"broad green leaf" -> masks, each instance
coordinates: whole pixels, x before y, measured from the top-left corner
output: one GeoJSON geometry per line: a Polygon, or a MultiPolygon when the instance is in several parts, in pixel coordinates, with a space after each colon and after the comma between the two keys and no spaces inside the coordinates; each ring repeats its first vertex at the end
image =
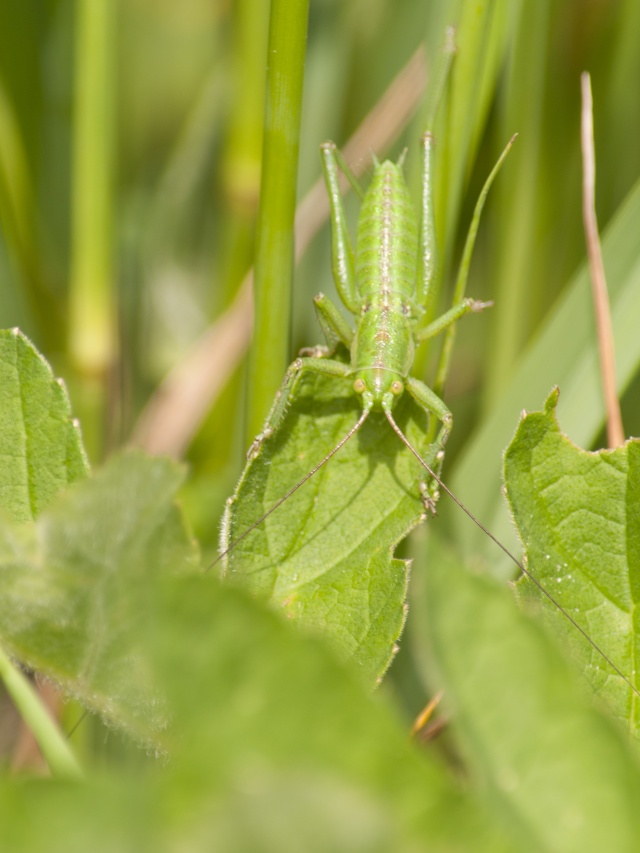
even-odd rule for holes
{"type": "Polygon", "coordinates": [[[126,773],[81,785],[0,784],[0,848],[10,850],[126,850],[325,851],[485,851],[492,853],[517,849],[481,810],[474,794],[463,790],[440,762],[410,747],[405,727],[338,662],[322,642],[302,634],[260,602],[210,576],[151,579],[148,598],[149,619],[138,624],[137,637],[170,709],[166,739],[171,759],[155,769],[128,767],[126,773]]]}
{"type": "Polygon", "coordinates": [[[17,522],[34,519],[51,501],[61,488],[87,475],[88,467],[78,425],[71,417],[70,404],[63,382],[54,378],[50,366],[21,332],[14,330],[0,330],[0,508],[17,522]]]}
{"type": "Polygon", "coordinates": [[[469,573],[458,559],[439,544],[430,529],[430,562],[413,567],[418,589],[412,603],[410,627],[422,646],[431,645],[431,659],[438,673],[437,687],[444,689],[444,707],[457,740],[454,748],[462,757],[470,779],[484,795],[488,812],[520,836],[520,850],[571,851],[635,851],[640,831],[640,768],[623,730],[595,708],[585,684],[575,674],[545,630],[519,609],[510,592],[492,579],[469,573]]]}
{"type": "MultiPolygon", "coordinates": [[[[392,431],[382,414],[372,413],[358,434],[288,500],[228,553],[226,575],[231,581],[264,598],[309,629],[327,636],[343,658],[353,659],[369,683],[380,677],[389,663],[404,622],[408,564],[392,557],[394,546],[419,522],[424,512],[417,485],[422,478],[418,464],[392,431]]],[[[309,376],[301,382],[300,389],[281,429],[264,443],[257,458],[248,464],[228,508],[224,531],[227,544],[235,541],[329,453],[354,424],[360,415],[359,401],[348,382],[309,376]]],[[[425,417],[406,394],[397,407],[397,420],[419,452],[434,465],[433,448],[425,444],[425,417]]]]}
{"type": "Polygon", "coordinates": [[[171,750],[177,773],[191,781],[189,807],[210,810],[211,780],[216,778],[224,789],[222,825],[230,827],[229,836],[243,839],[247,849],[259,849],[262,834],[273,841],[266,849],[360,850],[364,838],[373,850],[433,849],[464,850],[475,841],[475,849],[504,850],[502,837],[481,814],[473,796],[462,792],[440,762],[411,748],[405,726],[330,653],[325,643],[304,635],[259,601],[210,577],[168,580],[161,591],[158,618],[149,622],[152,649],[172,713],[171,750]],[[354,808],[339,809],[339,797],[354,808]],[[258,829],[247,827],[256,820],[258,829]]]}
{"type": "MultiPolygon", "coordinates": [[[[587,452],[575,446],[560,432],[555,413],[558,395],[556,391],[549,396],[544,411],[524,415],[505,455],[506,494],[522,541],[529,570],[613,662],[635,685],[637,681],[636,662],[640,650],[636,606],[640,598],[640,440],[631,440],[618,449],[587,452]]],[[[587,677],[633,735],[639,735],[638,697],[546,597],[542,597],[543,608],[564,642],[574,648],[587,677]]],[[[524,580],[520,586],[527,598],[542,596],[531,582],[524,580]]]]}
{"type": "Polygon", "coordinates": [[[75,485],[59,497],[33,524],[19,526],[5,519],[0,519],[0,636],[5,647],[25,664],[55,680],[88,707],[141,736],[148,737],[164,723],[164,713],[151,687],[146,664],[133,643],[135,624],[146,617],[149,585],[156,577],[197,564],[195,550],[173,499],[184,473],[170,460],[148,458],[139,453],[128,453],[113,459],[98,475],[75,485]]]}

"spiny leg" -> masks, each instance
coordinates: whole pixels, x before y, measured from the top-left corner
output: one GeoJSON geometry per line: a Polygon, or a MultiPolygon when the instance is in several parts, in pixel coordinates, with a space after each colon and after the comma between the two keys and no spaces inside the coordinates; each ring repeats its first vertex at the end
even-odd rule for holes
{"type": "Polygon", "coordinates": [[[321,146],[321,156],[331,213],[332,270],[336,286],[341,299],[345,305],[352,313],[356,314],[360,306],[357,291],[353,250],[347,227],[339,184],[338,167],[335,143],[327,142],[321,146]]]}
{"type": "Polygon", "coordinates": [[[451,431],[453,422],[453,417],[450,410],[439,396],[423,382],[410,376],[405,379],[405,387],[419,406],[426,412],[435,416],[441,422],[441,427],[436,437],[435,442],[438,453],[444,450],[445,445],[451,431]]]}
{"type": "MultiPolygon", "coordinates": [[[[419,406],[429,414],[434,415],[441,423],[441,427],[435,439],[436,451],[436,459],[440,460],[444,452],[444,448],[452,428],[453,422],[453,417],[450,410],[437,394],[424,383],[410,376],[405,381],[405,387],[419,406]]],[[[426,485],[421,482],[420,489],[425,509],[432,514],[435,514],[435,502],[426,485]]]]}
{"type": "Polygon", "coordinates": [[[422,198],[421,221],[419,235],[419,250],[416,291],[416,298],[419,304],[428,312],[432,301],[436,298],[439,287],[440,271],[435,228],[432,174],[432,154],[434,142],[432,135],[427,132],[422,138],[423,157],[422,162],[422,198]]]}
{"type": "Polygon", "coordinates": [[[319,358],[328,356],[334,353],[338,343],[342,343],[350,351],[354,332],[338,309],[322,292],[314,297],[314,304],[318,321],[328,345],[301,349],[299,355],[319,358]]]}
{"type": "Polygon", "coordinates": [[[493,302],[482,302],[469,298],[465,299],[445,312],[425,327],[416,331],[415,336],[416,342],[421,342],[438,334],[450,327],[462,317],[469,313],[478,313],[493,305],[493,302]]]}
{"type": "Polygon", "coordinates": [[[339,361],[327,358],[303,357],[295,360],[289,367],[261,433],[255,438],[247,454],[248,459],[254,458],[265,439],[271,436],[281,423],[299,382],[305,373],[333,376],[340,378],[348,378],[352,375],[349,366],[339,361]]]}

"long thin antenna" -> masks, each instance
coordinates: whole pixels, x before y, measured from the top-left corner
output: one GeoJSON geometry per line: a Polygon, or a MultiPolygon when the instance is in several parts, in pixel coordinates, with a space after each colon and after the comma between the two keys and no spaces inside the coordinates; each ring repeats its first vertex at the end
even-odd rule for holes
{"type": "Polygon", "coordinates": [[[223,551],[219,554],[217,558],[207,567],[206,571],[210,570],[281,505],[313,476],[343,447],[362,426],[369,414],[370,409],[364,409],[358,421],[328,454],[266,512],[223,551]]]}
{"type": "Polygon", "coordinates": [[[546,597],[568,620],[574,627],[588,642],[592,647],[613,670],[632,690],[636,695],[640,696],[640,692],[631,681],[595,642],[579,624],[560,604],[524,565],[510,552],[508,548],[493,535],[456,496],[424,460],[411,444],[395,421],[390,410],[384,409],[387,419],[395,432],[429,474],[438,484],[483,532],[501,549],[538,588],[546,597]]]}

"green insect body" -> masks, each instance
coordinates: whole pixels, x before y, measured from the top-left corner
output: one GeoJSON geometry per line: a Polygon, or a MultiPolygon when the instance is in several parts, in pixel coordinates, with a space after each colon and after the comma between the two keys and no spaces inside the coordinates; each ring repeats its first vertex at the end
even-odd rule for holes
{"type": "MultiPolygon", "coordinates": [[[[302,351],[289,368],[262,431],[248,451],[248,463],[223,518],[221,557],[226,577],[332,640],[340,655],[358,661],[367,677],[378,678],[388,665],[404,621],[409,564],[392,556],[395,546],[435,506],[438,482],[426,473],[439,472],[453,418],[446,404],[424,382],[411,375],[416,345],[448,328],[466,313],[484,309],[487,304],[462,298],[440,317],[430,323],[430,305],[437,283],[438,270],[431,186],[432,136],[424,135],[421,216],[416,215],[400,163],[376,162],[369,188],[362,201],[354,253],[346,222],[338,180],[338,155],[332,142],[322,145],[321,156],[330,204],[332,268],[338,296],[354,318],[353,326],[323,293],[315,297],[315,308],[327,345],[302,351]],[[331,466],[326,464],[358,432],[359,443],[350,443],[331,466]],[[440,425],[433,441],[429,424],[434,418],[440,425]],[[412,453],[403,452],[389,425],[412,453]],[[287,511],[274,512],[287,501],[287,511]]],[[[474,217],[475,226],[488,188],[497,170],[496,166],[486,184],[474,217]]]]}
{"type": "Polygon", "coordinates": [[[350,380],[362,403],[362,416],[353,430],[359,429],[371,410],[381,410],[403,440],[391,413],[398,400],[406,390],[420,407],[442,423],[435,442],[441,454],[451,429],[452,416],[447,406],[425,383],[411,375],[416,344],[443,331],[468,312],[483,310],[488,304],[465,298],[431,324],[425,322],[437,271],[436,247],[431,187],[432,136],[425,133],[423,144],[422,221],[418,228],[409,192],[402,170],[402,160],[397,164],[387,161],[376,165],[369,189],[364,197],[359,220],[355,258],[347,228],[338,182],[338,167],[335,145],[328,141],[321,148],[324,173],[331,206],[332,260],[334,279],[342,302],[355,317],[355,329],[351,328],[324,293],[314,298],[318,319],[329,346],[316,349],[292,362],[263,431],[253,443],[248,456],[255,455],[264,440],[279,427],[300,380],[308,372],[350,380]],[[350,351],[350,363],[346,364],[331,357],[339,342],[350,351]]]}
{"type": "Polygon", "coordinates": [[[414,359],[414,328],[420,312],[416,308],[416,295],[415,291],[418,241],[417,227],[406,184],[400,168],[387,160],[378,166],[362,206],[358,229],[356,259],[356,296],[360,309],[351,350],[352,364],[355,375],[354,389],[363,396],[363,405],[392,406],[401,389],[401,381],[409,375],[414,359]]]}
{"type": "MultiPolygon", "coordinates": [[[[338,162],[334,143],[323,144],[321,154],[331,208],[332,266],[338,295],[356,320],[353,329],[324,294],[315,297],[316,312],[328,346],[305,350],[289,368],[263,430],[250,447],[247,466],[234,496],[228,502],[220,541],[225,574],[252,593],[261,595],[309,628],[321,631],[340,655],[355,662],[366,679],[379,679],[393,656],[404,623],[408,564],[393,557],[394,546],[434,507],[438,484],[487,533],[637,695],[635,686],[537,579],[467,510],[438,477],[452,422],[451,412],[434,391],[411,374],[416,345],[448,328],[467,312],[483,310],[488,304],[461,298],[435,321],[427,322],[438,270],[431,193],[431,136],[423,137],[422,212],[418,225],[400,163],[376,163],[370,186],[362,201],[355,254],[350,241],[338,183],[338,162]],[[327,471],[326,464],[359,431],[362,447],[358,453],[347,448],[349,475],[327,471]],[[380,438],[385,419],[412,454],[400,460],[380,438]],[[272,495],[267,492],[274,469],[285,469],[290,485],[272,495]],[[296,494],[296,505],[282,525],[275,510],[296,494]],[[426,421],[433,416],[441,423],[434,442],[427,441],[426,421]],[[352,415],[353,394],[360,399],[360,417],[352,415]],[[319,461],[312,462],[316,441],[324,448],[319,461]],[[325,426],[341,410],[336,430],[325,426]],[[268,508],[256,520],[254,504],[268,508]],[[236,549],[253,532],[257,540],[236,549]],[[416,514],[417,497],[421,496],[424,507],[416,514]],[[349,361],[342,359],[340,345],[349,353],[349,361]],[[419,493],[415,490],[416,471],[420,472],[419,493]],[[301,489],[313,476],[315,487],[301,489]],[[285,418],[289,407],[295,417],[285,418]],[[372,423],[361,429],[371,414],[372,423]],[[324,477],[314,477],[322,468],[324,477]]],[[[475,211],[463,258],[457,293],[463,293],[472,246],[486,193],[510,147],[510,142],[485,184],[475,211]]]]}

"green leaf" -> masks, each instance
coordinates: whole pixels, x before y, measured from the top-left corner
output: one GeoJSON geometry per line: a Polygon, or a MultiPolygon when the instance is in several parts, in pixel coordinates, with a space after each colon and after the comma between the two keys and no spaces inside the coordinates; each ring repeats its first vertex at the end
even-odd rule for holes
{"type": "Polygon", "coordinates": [[[61,380],[55,379],[48,364],[31,343],[18,329],[0,331],[0,508],[17,522],[34,519],[51,501],[63,487],[87,475],[88,467],[77,422],[72,421],[68,396],[61,380]]]}
{"type": "Polygon", "coordinates": [[[431,528],[429,565],[414,567],[419,593],[412,603],[410,626],[423,647],[429,643],[456,742],[454,748],[465,764],[469,778],[484,795],[487,810],[520,837],[519,850],[635,850],[640,831],[640,815],[636,805],[640,796],[640,769],[624,732],[613,721],[594,708],[589,693],[543,628],[519,609],[507,589],[494,580],[469,573],[451,553],[438,544],[431,528]]]}
{"type": "MultiPolygon", "coordinates": [[[[555,414],[558,392],[551,393],[543,411],[525,415],[505,455],[506,494],[524,547],[528,569],[625,675],[636,684],[636,663],[640,648],[636,608],[640,595],[640,441],[631,439],[621,448],[587,453],[574,445],[560,431],[555,414]]],[[[587,677],[633,735],[638,735],[638,697],[548,599],[542,597],[543,609],[565,643],[574,649],[587,677]]],[[[540,598],[542,594],[526,579],[519,585],[527,598],[540,598]]]]}
{"type": "Polygon", "coordinates": [[[461,788],[439,760],[411,748],[406,728],[382,702],[363,687],[318,639],[304,636],[264,604],[210,576],[152,579],[147,602],[150,618],[138,625],[139,642],[168,703],[170,724],[166,732],[170,758],[156,773],[133,766],[82,785],[0,784],[0,847],[4,850],[132,850],[329,851],[501,851],[515,849],[483,813],[474,794],[461,788]]]}
{"type": "Polygon", "coordinates": [[[167,459],[149,459],[139,452],[115,457],[99,474],[70,488],[34,524],[18,526],[5,519],[0,520],[0,636],[7,649],[30,667],[54,679],[89,708],[142,737],[151,737],[165,721],[164,712],[151,686],[147,666],[133,643],[135,626],[149,612],[146,603],[151,580],[181,568],[192,568],[197,564],[196,553],[173,498],[184,477],[181,469],[167,459]]]}
{"type": "MultiPolygon", "coordinates": [[[[424,516],[418,486],[422,477],[419,466],[392,431],[383,415],[373,412],[360,430],[336,455],[279,508],[228,553],[226,571],[228,579],[267,600],[306,627],[327,637],[343,658],[353,660],[369,683],[378,679],[388,666],[404,622],[408,564],[391,556],[395,546],[424,516]]],[[[264,442],[256,459],[250,461],[228,506],[223,539],[231,545],[333,449],[359,418],[359,403],[349,383],[321,377],[306,377],[301,383],[297,396],[280,431],[264,442]]],[[[398,421],[418,451],[435,466],[433,447],[425,446],[425,417],[406,394],[396,409],[398,421]]]]}
{"type": "Polygon", "coordinates": [[[305,636],[264,604],[210,576],[167,580],[160,589],[158,617],[147,624],[151,630],[149,645],[172,712],[171,753],[178,779],[188,780],[189,813],[196,809],[210,815],[212,787],[218,797],[221,825],[228,828],[229,837],[243,839],[236,849],[262,849],[261,837],[272,839],[271,850],[287,849],[287,838],[296,837],[296,846],[306,850],[361,849],[467,849],[471,838],[477,842],[475,849],[502,850],[501,835],[481,813],[473,796],[461,790],[444,766],[431,756],[417,752],[409,745],[407,728],[341,664],[318,638],[305,636]],[[342,796],[346,809],[338,807],[342,796]]]}

